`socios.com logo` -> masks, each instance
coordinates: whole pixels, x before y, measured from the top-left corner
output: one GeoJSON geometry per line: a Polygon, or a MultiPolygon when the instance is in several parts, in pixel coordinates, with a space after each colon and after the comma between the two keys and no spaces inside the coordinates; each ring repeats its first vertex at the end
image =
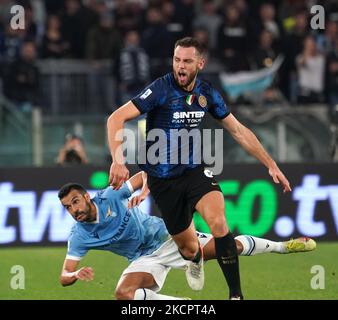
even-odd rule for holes
{"type": "MultiPolygon", "coordinates": [[[[313,237],[321,237],[327,234],[329,220],[321,220],[316,217],[316,209],[319,202],[326,202],[330,209],[335,226],[336,233],[338,236],[338,185],[320,186],[320,175],[304,175],[301,185],[295,187],[292,193],[292,199],[296,204],[296,211],[292,212],[279,212],[279,201],[281,201],[277,194],[274,184],[265,180],[255,180],[246,184],[241,184],[241,182],[236,180],[220,181],[220,186],[224,195],[226,204],[226,216],[230,229],[242,234],[248,234],[256,236],[262,236],[269,232],[273,231],[278,237],[289,237],[296,233],[313,237]]],[[[194,218],[196,229],[203,232],[210,232],[209,228],[199,214],[196,214],[194,218]]],[[[331,217],[328,211],[327,217],[331,217]]]]}
{"type": "MultiPolygon", "coordinates": [[[[281,237],[288,237],[298,234],[314,237],[327,237],[330,232],[331,239],[338,236],[338,185],[321,185],[320,175],[316,174],[302,176],[299,185],[295,186],[291,195],[279,195],[276,186],[268,180],[253,180],[246,183],[236,180],[221,181],[220,185],[226,201],[226,215],[230,228],[237,233],[263,236],[268,233],[281,237]]],[[[27,243],[66,242],[74,221],[61,205],[57,196],[57,190],[46,190],[39,194],[33,190],[26,190],[22,191],[16,190],[15,183],[7,181],[0,183],[0,245],[18,245],[27,243]]],[[[90,184],[93,189],[101,188],[107,185],[107,176],[99,172],[91,177],[90,184]]],[[[197,230],[208,233],[209,229],[203,220],[198,216],[194,218],[197,230]]],[[[151,214],[150,197],[142,205],[141,210],[151,214]]],[[[89,192],[94,195],[95,189],[89,192]]]]}

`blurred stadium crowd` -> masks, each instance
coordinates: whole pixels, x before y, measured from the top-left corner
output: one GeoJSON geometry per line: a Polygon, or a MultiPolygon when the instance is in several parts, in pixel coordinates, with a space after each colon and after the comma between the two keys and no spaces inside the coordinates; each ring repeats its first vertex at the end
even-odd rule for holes
{"type": "MultiPolygon", "coordinates": [[[[5,96],[19,103],[27,101],[36,103],[39,80],[39,70],[34,63],[38,59],[83,59],[87,61],[98,61],[107,59],[113,62],[111,72],[128,98],[150,81],[169,70],[174,41],[186,35],[194,35],[202,41],[207,49],[209,61],[217,64],[220,69],[229,72],[258,69],[271,66],[272,62],[280,53],[286,58],[271,89],[276,88],[292,103],[327,103],[335,106],[338,101],[338,7],[337,1],[282,0],[265,1],[255,0],[122,0],[0,0],[0,53],[2,89],[5,96]],[[313,30],[310,23],[311,17],[310,7],[316,4],[324,5],[325,11],[325,30],[313,30]],[[9,9],[15,4],[21,4],[25,9],[25,29],[12,30],[9,23],[12,16],[9,9]]],[[[275,90],[267,90],[267,99],[276,99],[275,90]]]]}
{"type": "MultiPolygon", "coordinates": [[[[310,159],[317,161],[338,160],[338,0],[109,0],[0,0],[0,165],[38,165],[63,162],[58,157],[63,138],[70,132],[85,140],[88,158],[93,159],[98,154],[106,154],[105,117],[137,93],[153,80],[171,70],[173,47],[176,40],[182,37],[194,35],[206,46],[208,62],[201,76],[211,82],[223,95],[237,117],[253,128],[269,151],[280,161],[300,162],[310,159]],[[251,73],[273,65],[281,56],[283,61],[271,85],[263,91],[249,95],[243,94],[236,98],[231,97],[222,84],[221,74],[231,75],[242,71],[251,73]],[[25,29],[15,29],[10,26],[15,13],[10,12],[14,5],[21,5],[25,10],[25,29]],[[314,15],[310,9],[315,5],[322,5],[325,11],[325,24],[323,29],[313,28],[314,15]]],[[[227,150],[224,161],[229,163],[250,161],[248,156],[242,152],[225,136],[227,150]]],[[[133,123],[130,129],[136,130],[139,124],[133,123]]],[[[206,118],[206,127],[213,125],[206,118]]]]}

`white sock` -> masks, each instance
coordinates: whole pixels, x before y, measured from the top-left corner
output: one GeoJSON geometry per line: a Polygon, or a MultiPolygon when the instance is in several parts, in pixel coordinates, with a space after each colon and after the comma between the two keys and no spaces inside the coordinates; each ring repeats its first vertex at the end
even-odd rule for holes
{"type": "Polygon", "coordinates": [[[277,242],[261,238],[259,238],[252,236],[245,235],[241,235],[234,238],[239,241],[240,241],[243,247],[243,251],[239,254],[242,255],[250,256],[258,254],[272,252],[279,253],[283,253],[284,251],[283,243],[281,242],[277,242]]]}
{"type": "Polygon", "coordinates": [[[152,290],[144,288],[140,288],[135,291],[134,300],[184,300],[184,299],[176,297],[160,294],[157,293],[152,290]]]}

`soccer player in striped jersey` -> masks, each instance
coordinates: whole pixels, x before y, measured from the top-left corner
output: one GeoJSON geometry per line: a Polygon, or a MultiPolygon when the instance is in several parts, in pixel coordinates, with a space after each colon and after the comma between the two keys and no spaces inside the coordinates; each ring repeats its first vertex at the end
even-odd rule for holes
{"type": "Polygon", "coordinates": [[[124,160],[122,142],[118,137],[126,122],[143,114],[147,114],[146,127],[146,163],[138,163],[141,169],[147,172],[149,189],[160,210],[168,231],[176,243],[182,256],[190,262],[186,274],[189,286],[195,290],[201,290],[204,284],[203,257],[192,219],[193,212],[197,210],[208,225],[214,238],[217,259],[228,285],[230,299],[243,299],[240,281],[239,262],[234,238],[229,229],[224,213],[224,198],[219,186],[209,170],[205,170],[204,163],[197,160],[194,155],[202,153],[202,146],[189,137],[181,140],[178,135],[173,139],[173,131],[195,133],[207,112],[220,123],[245,150],[260,161],[267,169],[274,182],[280,184],[285,192],[291,191],[289,182],[277,165],[252,132],[237,120],[223,100],[219,92],[207,82],[198,78],[198,73],[205,66],[204,47],[195,39],[189,37],[176,41],[173,58],[173,72],[157,79],[134,98],[118,109],[108,118],[107,124],[109,145],[113,161],[110,170],[110,184],[118,190],[130,175],[124,160]],[[160,158],[152,152],[159,142],[153,135],[160,132],[164,136],[163,143],[168,147],[159,150],[160,158]]]}

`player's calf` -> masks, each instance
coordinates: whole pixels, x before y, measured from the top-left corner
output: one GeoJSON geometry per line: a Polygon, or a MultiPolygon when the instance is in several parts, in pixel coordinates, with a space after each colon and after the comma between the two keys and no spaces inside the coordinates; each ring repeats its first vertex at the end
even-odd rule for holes
{"type": "Polygon", "coordinates": [[[215,247],[217,259],[229,287],[229,293],[230,299],[234,297],[242,299],[243,297],[241,290],[240,281],[239,268],[239,264],[236,244],[233,235],[229,232],[228,234],[222,237],[218,238],[215,237],[215,247]]]}

